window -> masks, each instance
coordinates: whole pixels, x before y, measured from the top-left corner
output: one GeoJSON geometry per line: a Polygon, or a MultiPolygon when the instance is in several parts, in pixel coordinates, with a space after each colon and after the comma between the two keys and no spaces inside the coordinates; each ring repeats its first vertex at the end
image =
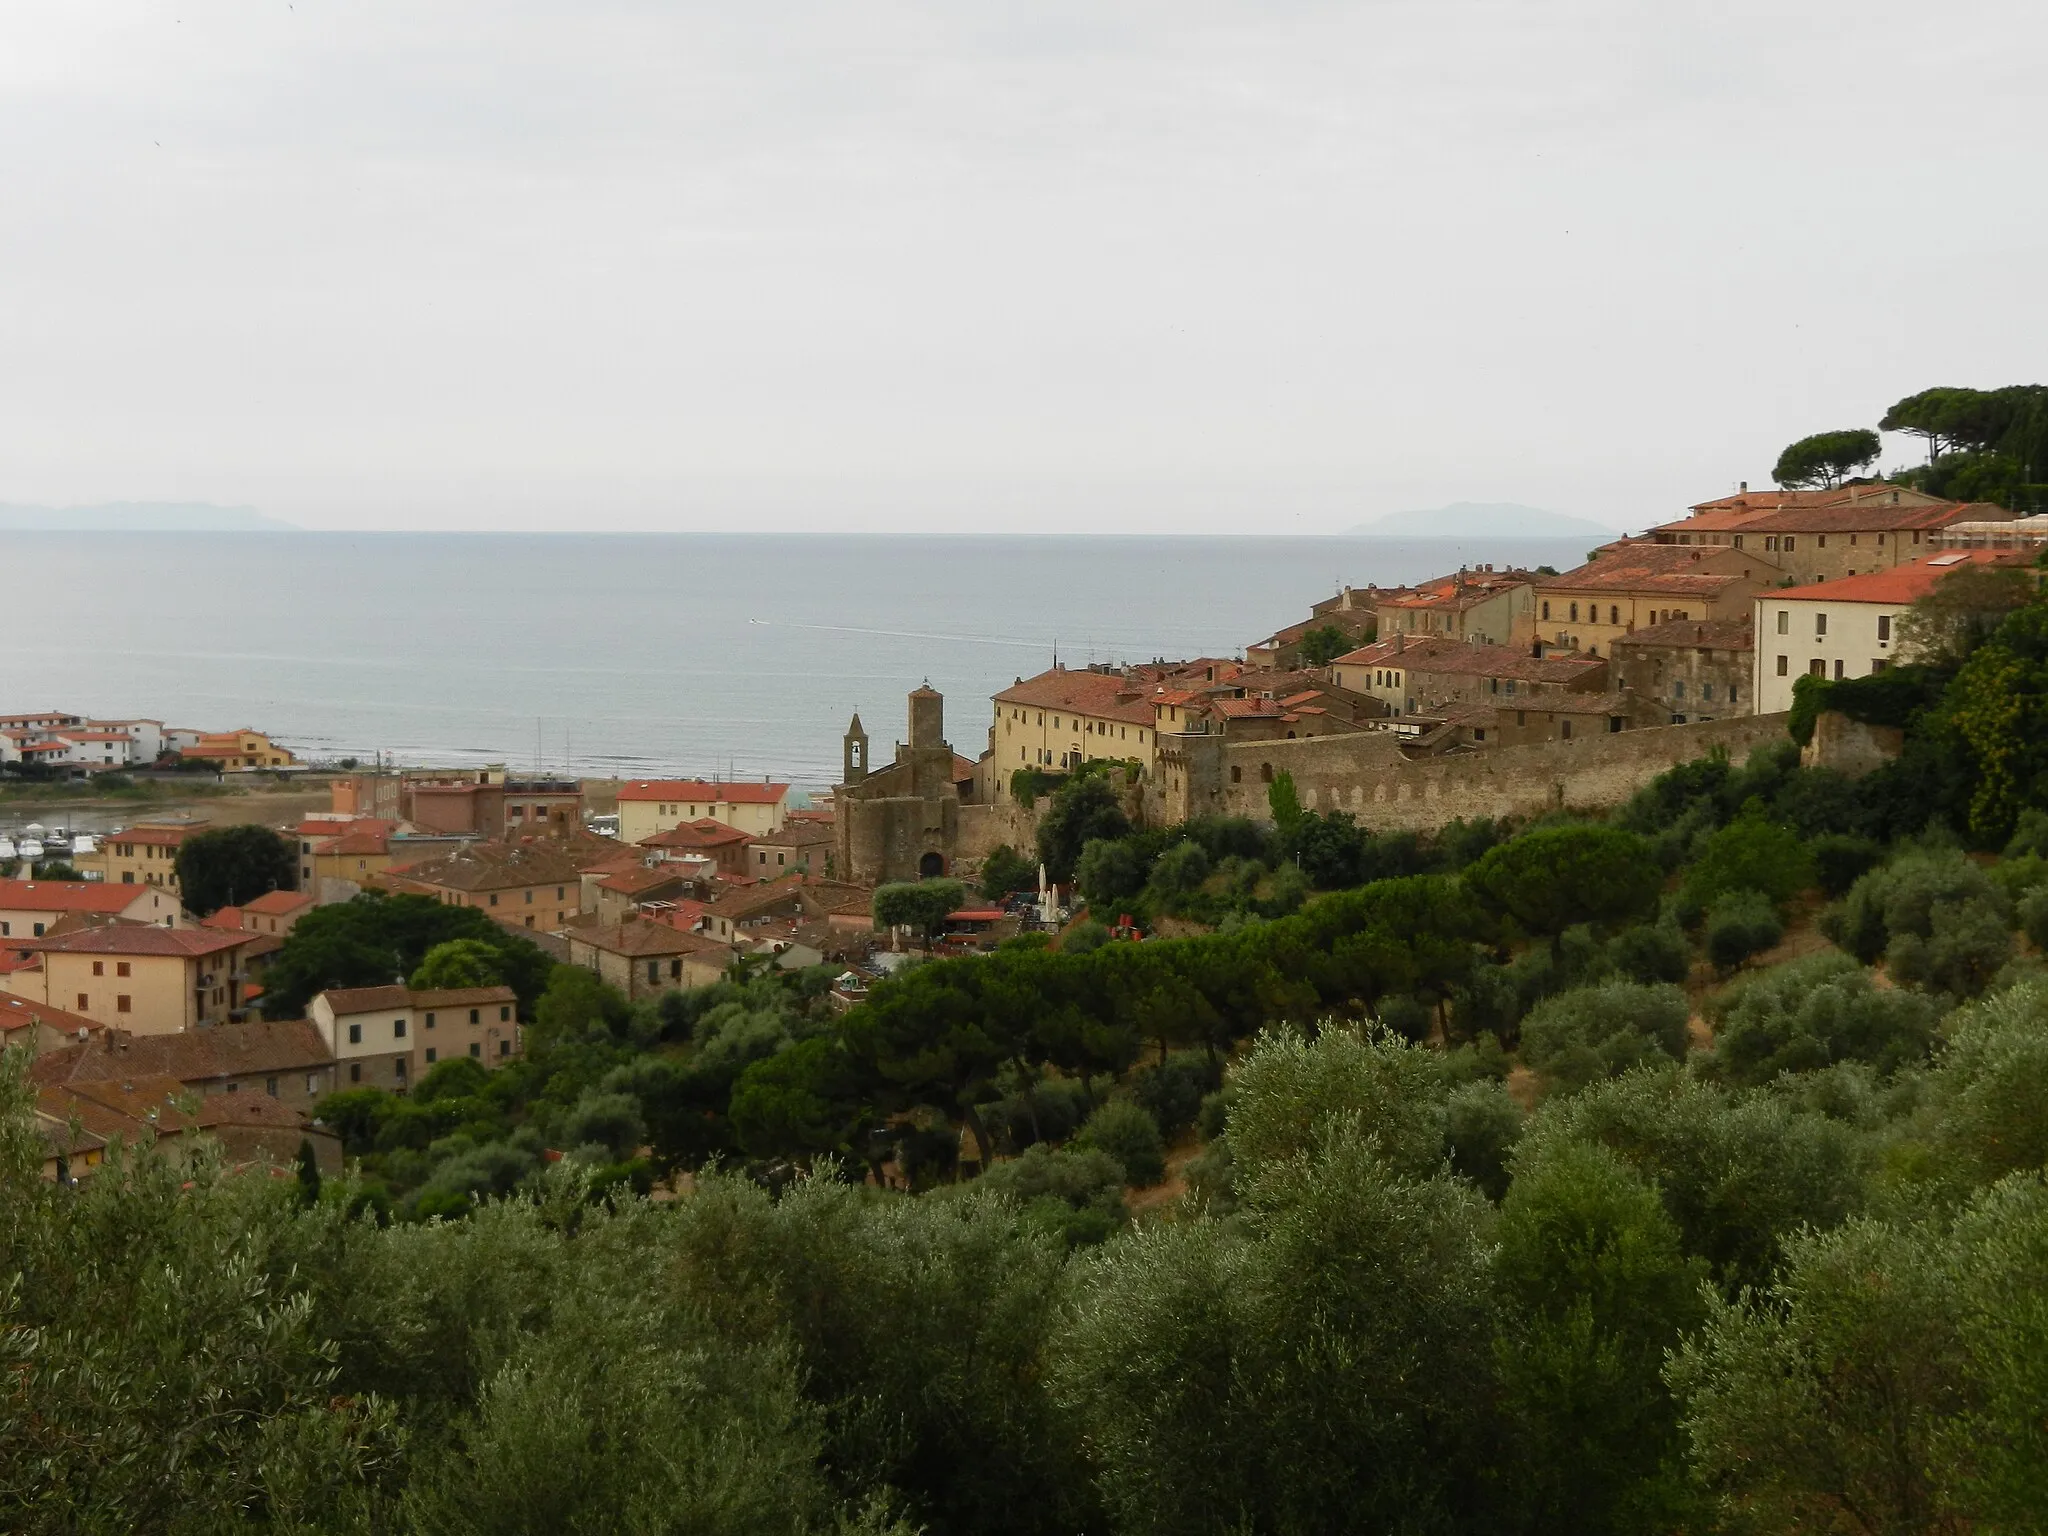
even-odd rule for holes
{"type": "Polygon", "coordinates": [[[1744,536],[1740,534],[1736,534],[1733,539],[1733,544],[1735,548],[1740,549],[1744,547],[1744,536]]]}
{"type": "Polygon", "coordinates": [[[1786,655],[1781,654],[1776,657],[1776,675],[1782,677],[1788,675],[1789,659],[1786,655]]]}
{"type": "Polygon", "coordinates": [[[651,985],[660,981],[659,960],[649,960],[646,964],[647,975],[646,979],[651,985]]]}
{"type": "Polygon", "coordinates": [[[1610,617],[1609,621],[1610,625],[1618,625],[1620,622],[1618,605],[1610,605],[1610,617]]]}
{"type": "Polygon", "coordinates": [[[1878,615],[1876,623],[1877,627],[1877,638],[1880,643],[1887,643],[1891,637],[1891,615],[1878,615]]]}
{"type": "Polygon", "coordinates": [[[1823,533],[1817,536],[1817,548],[1825,549],[1826,545],[1826,537],[1823,533]]]}
{"type": "Polygon", "coordinates": [[[122,961],[116,963],[116,973],[117,977],[129,977],[131,974],[131,966],[130,962],[122,961]]]}
{"type": "Polygon", "coordinates": [[[1673,681],[1671,697],[1675,700],[1682,700],[1685,695],[1685,683],[1681,680],[1673,681]]]}
{"type": "Polygon", "coordinates": [[[437,1017],[435,1012],[430,1011],[425,1014],[424,1026],[430,1030],[436,1028],[437,1017]]]}
{"type": "Polygon", "coordinates": [[[498,1053],[501,1058],[509,1056],[510,1041],[501,1039],[498,1043],[498,1053]]]}
{"type": "Polygon", "coordinates": [[[499,898],[497,893],[494,892],[489,895],[489,905],[496,907],[499,903],[499,898]]]}
{"type": "Polygon", "coordinates": [[[393,1019],[392,1029],[393,1039],[404,1039],[407,1034],[407,1020],[403,1018],[393,1019]]]}
{"type": "Polygon", "coordinates": [[[350,1081],[360,1083],[362,1075],[361,1063],[350,1063],[350,1081]]]}
{"type": "Polygon", "coordinates": [[[362,1026],[358,1024],[350,1024],[348,1028],[348,1043],[353,1044],[360,1044],[362,1039],[362,1026]]]}
{"type": "Polygon", "coordinates": [[[104,976],[104,962],[98,961],[92,962],[92,974],[96,977],[104,976]]]}
{"type": "Polygon", "coordinates": [[[121,883],[131,885],[135,883],[134,871],[122,871],[121,883]]]}
{"type": "Polygon", "coordinates": [[[132,1011],[131,997],[126,994],[119,994],[116,999],[117,1013],[128,1013],[132,1011]]]}
{"type": "Polygon", "coordinates": [[[564,887],[558,885],[556,894],[556,898],[558,902],[564,899],[564,887]]]}
{"type": "Polygon", "coordinates": [[[1827,621],[1827,616],[1825,612],[1815,614],[1815,637],[1824,637],[1828,634],[1827,621]]]}
{"type": "Polygon", "coordinates": [[[1486,732],[1484,728],[1474,728],[1473,737],[1475,741],[1482,742],[1486,740],[1486,732]]]}
{"type": "Polygon", "coordinates": [[[1713,702],[1714,696],[1714,686],[1709,682],[1701,686],[1700,695],[1703,702],[1713,702]]]}
{"type": "Polygon", "coordinates": [[[1728,689],[1728,700],[1731,704],[1739,702],[1739,689],[1736,685],[1731,684],[1728,689]]]}
{"type": "Polygon", "coordinates": [[[1549,601],[1543,601],[1541,611],[1541,618],[1547,621],[1551,618],[1551,613],[1549,601]]]}
{"type": "Polygon", "coordinates": [[[532,904],[534,895],[533,890],[529,888],[524,893],[524,897],[526,904],[532,904]]]}
{"type": "Polygon", "coordinates": [[[1794,536],[1786,535],[1782,541],[1782,549],[1786,552],[1793,552],[1796,542],[1794,536]]]}
{"type": "Polygon", "coordinates": [[[306,1094],[311,1095],[318,1094],[320,1086],[320,1075],[316,1073],[307,1073],[306,1078],[306,1094]]]}
{"type": "Polygon", "coordinates": [[[480,1009],[473,1008],[469,1010],[468,1022],[473,1025],[480,1022],[480,1009]]]}
{"type": "Polygon", "coordinates": [[[1516,722],[1518,726],[1526,726],[1526,711],[1518,710],[1516,716],[1516,722]]]}
{"type": "Polygon", "coordinates": [[[501,1021],[510,1021],[511,1009],[510,1005],[501,1005],[500,1010],[500,1017],[501,1021]]]}
{"type": "Polygon", "coordinates": [[[1873,674],[1881,672],[1888,668],[1889,663],[1886,658],[1875,658],[1871,661],[1869,670],[1873,674]]]}
{"type": "Polygon", "coordinates": [[[1842,679],[1845,674],[1845,662],[1841,659],[1835,659],[1833,666],[1833,675],[1836,680],[1842,679]]]}
{"type": "Polygon", "coordinates": [[[1579,610],[1577,602],[1571,602],[1569,610],[1569,618],[1571,622],[1577,622],[1579,617],[1579,610]]]}
{"type": "Polygon", "coordinates": [[[266,1093],[272,1097],[277,1097],[279,1092],[279,1079],[275,1076],[266,1077],[266,1093]]]}
{"type": "Polygon", "coordinates": [[[427,1064],[432,1065],[437,1061],[437,1048],[428,1046],[425,1050],[425,1060],[427,1064]]]}
{"type": "Polygon", "coordinates": [[[406,1058],[401,1056],[393,1059],[393,1076],[402,1081],[406,1076],[407,1064],[406,1058]]]}
{"type": "Polygon", "coordinates": [[[468,1048],[469,1054],[472,1058],[481,1058],[481,1048],[480,1044],[476,1042],[471,1042],[468,1048]]]}
{"type": "Polygon", "coordinates": [[[1570,739],[1572,734],[1572,722],[1568,719],[1561,723],[1561,739],[1570,739]]]}
{"type": "Polygon", "coordinates": [[[1810,660],[1809,670],[1810,676],[1825,677],[1826,673],[1826,662],[1820,658],[1814,658],[1810,660]]]}

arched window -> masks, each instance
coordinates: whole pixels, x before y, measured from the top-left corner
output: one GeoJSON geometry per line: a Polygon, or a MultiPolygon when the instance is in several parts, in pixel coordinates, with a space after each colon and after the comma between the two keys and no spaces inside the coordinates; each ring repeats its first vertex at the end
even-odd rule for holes
{"type": "Polygon", "coordinates": [[[1577,622],[1579,617],[1579,610],[1577,602],[1570,603],[1569,616],[1571,622],[1577,622]]]}

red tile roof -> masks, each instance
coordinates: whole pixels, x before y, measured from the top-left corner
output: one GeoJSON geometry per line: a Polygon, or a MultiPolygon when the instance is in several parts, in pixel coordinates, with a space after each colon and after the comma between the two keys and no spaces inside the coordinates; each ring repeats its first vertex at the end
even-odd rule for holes
{"type": "Polygon", "coordinates": [[[1711,620],[1673,620],[1636,630],[1612,641],[1614,647],[1637,645],[1746,651],[1753,649],[1752,619],[1748,617],[1737,619],[1711,620]]]}
{"type": "Polygon", "coordinates": [[[739,782],[715,782],[679,780],[643,780],[628,783],[619,790],[618,799],[622,801],[696,801],[738,804],[776,804],[786,797],[790,788],[789,784],[739,782]]]}
{"type": "Polygon", "coordinates": [[[312,905],[312,897],[305,893],[281,890],[272,891],[244,904],[243,910],[261,915],[283,916],[298,912],[312,905]]]}
{"type": "MultiPolygon", "coordinates": [[[[1539,591],[1639,592],[1709,597],[1746,578],[1737,565],[1749,559],[1752,553],[1724,546],[1685,546],[1623,540],[1605,547],[1598,558],[1557,576],[1534,578],[1539,591]]],[[[1777,574],[1775,567],[1757,557],[1752,568],[1760,574],[1777,574]]]]}
{"type": "Polygon", "coordinates": [[[159,889],[153,887],[113,884],[97,881],[65,881],[0,879],[0,911],[29,911],[78,912],[116,914],[124,910],[140,897],[159,889]]]}
{"type": "Polygon", "coordinates": [[[1154,722],[1154,700],[1147,689],[1120,674],[1061,668],[1021,680],[993,696],[995,704],[1058,712],[1085,718],[1104,719],[1150,727],[1154,722]]]}
{"type": "MultiPolygon", "coordinates": [[[[95,1034],[105,1028],[99,1022],[26,998],[0,993],[0,1036],[16,1029],[41,1024],[73,1036],[82,1029],[95,1034]]],[[[31,1066],[31,1071],[40,1064],[44,1057],[39,1057],[31,1066]]]]}
{"type": "Polygon", "coordinates": [[[118,923],[34,939],[10,941],[17,949],[73,953],[198,958],[237,948],[251,941],[254,936],[246,933],[227,933],[195,928],[175,930],[147,924],[118,923]]]}
{"type": "Polygon", "coordinates": [[[1995,566],[2023,568],[2031,563],[2031,551],[1995,550],[1956,550],[1935,553],[1890,569],[1761,593],[1766,600],[1832,601],[1908,605],[1927,595],[1952,573],[1971,566],[1995,566]]]}
{"type": "Polygon", "coordinates": [[[688,822],[641,840],[638,846],[669,849],[702,850],[751,841],[752,835],[739,828],[708,818],[701,818],[693,822],[688,822]]]}

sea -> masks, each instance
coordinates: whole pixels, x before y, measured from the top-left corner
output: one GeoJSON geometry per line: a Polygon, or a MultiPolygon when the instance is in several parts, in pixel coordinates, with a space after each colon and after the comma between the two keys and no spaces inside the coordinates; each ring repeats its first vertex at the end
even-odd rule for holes
{"type": "Polygon", "coordinates": [[[925,681],[945,694],[948,738],[968,757],[985,748],[994,691],[1051,666],[1237,654],[1345,586],[1402,584],[1476,564],[1571,567],[1586,558],[1588,540],[1260,536],[524,535],[395,533],[19,533],[0,534],[9,595],[0,624],[0,715],[49,709],[213,729],[255,726],[309,760],[510,768],[612,778],[662,775],[778,779],[816,790],[837,779],[842,731],[859,710],[879,762],[905,734],[905,695],[925,681]]]}

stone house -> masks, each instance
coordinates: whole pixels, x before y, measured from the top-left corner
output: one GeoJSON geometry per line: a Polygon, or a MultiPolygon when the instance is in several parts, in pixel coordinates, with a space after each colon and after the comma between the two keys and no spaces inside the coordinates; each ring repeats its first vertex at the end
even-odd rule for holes
{"type": "Polygon", "coordinates": [[[638,780],[623,785],[618,793],[619,840],[632,845],[687,822],[710,819],[752,835],[776,831],[784,822],[790,788],[788,784],[683,780],[638,780]]]}
{"type": "Polygon", "coordinates": [[[554,933],[576,918],[582,910],[582,860],[552,840],[516,843],[471,843],[423,861],[390,868],[370,882],[387,890],[427,895],[452,905],[476,907],[510,927],[554,933]]]}
{"type": "Polygon", "coordinates": [[[688,990],[713,985],[723,979],[736,954],[728,944],[662,923],[631,917],[621,922],[574,928],[568,933],[570,964],[587,967],[633,1002],[669,991],[688,990]]]}
{"type": "Polygon", "coordinates": [[[333,1089],[335,1058],[317,1026],[307,1019],[284,1021],[252,1021],[170,1035],[139,1035],[124,1029],[100,1029],[87,1040],[42,1053],[31,1065],[30,1075],[37,1083],[50,1084],[123,1079],[139,1075],[171,1076],[197,1096],[244,1093],[271,1097],[295,1108],[310,1109],[319,1096],[333,1089]]]}
{"type": "Polygon", "coordinates": [[[1596,656],[1604,654],[1614,641],[1641,629],[1675,620],[1732,619],[1743,617],[1755,595],[1784,579],[1773,559],[1743,549],[1690,547],[1627,539],[1603,547],[1592,561],[1559,575],[1535,577],[1535,634],[1545,651],[1579,651],[1596,656]]]}
{"type": "Polygon", "coordinates": [[[1754,664],[1753,619],[1677,620],[1643,629],[1612,643],[1610,662],[1619,686],[1639,697],[1657,702],[1667,713],[1668,723],[1680,724],[1754,712],[1754,664]]]}
{"type": "Polygon", "coordinates": [[[709,818],[701,818],[695,821],[683,823],[638,841],[637,846],[665,859],[705,858],[710,860],[719,874],[730,876],[746,875],[749,868],[748,848],[754,835],[730,824],[709,818]]]}
{"type": "Polygon", "coordinates": [[[802,871],[828,876],[834,874],[837,835],[833,823],[790,819],[776,832],[754,836],[747,849],[747,873],[761,879],[772,879],[788,873],[802,871]]]}
{"type": "Polygon", "coordinates": [[[337,1087],[374,1086],[401,1092],[440,1061],[466,1056],[493,1070],[521,1054],[524,1042],[516,1014],[516,995],[510,987],[417,990],[397,983],[389,986],[327,990],[313,997],[307,1015],[334,1059],[337,1087]]]}
{"type": "Polygon", "coordinates": [[[1890,569],[1926,554],[1938,531],[1959,521],[2011,520],[2012,512],[1990,504],[1961,504],[1912,489],[1881,482],[1858,482],[1819,490],[1746,490],[1694,506],[1687,518],[1651,529],[1648,537],[1661,544],[1725,547],[1764,555],[1791,581],[1803,584],[1890,569]]]}
{"type": "Polygon", "coordinates": [[[1518,570],[1498,571],[1484,564],[1413,586],[1377,592],[1373,608],[1379,640],[1402,634],[1504,646],[1526,643],[1532,635],[1533,576],[1518,570]]]}
{"type": "Polygon", "coordinates": [[[1443,638],[1410,640],[1404,631],[1339,658],[1331,669],[1340,686],[1372,696],[1392,716],[1438,713],[1454,703],[1499,703],[1565,692],[1598,692],[1608,686],[1608,668],[1602,659],[1574,654],[1538,656],[1521,647],[1473,643],[1443,638]]]}

